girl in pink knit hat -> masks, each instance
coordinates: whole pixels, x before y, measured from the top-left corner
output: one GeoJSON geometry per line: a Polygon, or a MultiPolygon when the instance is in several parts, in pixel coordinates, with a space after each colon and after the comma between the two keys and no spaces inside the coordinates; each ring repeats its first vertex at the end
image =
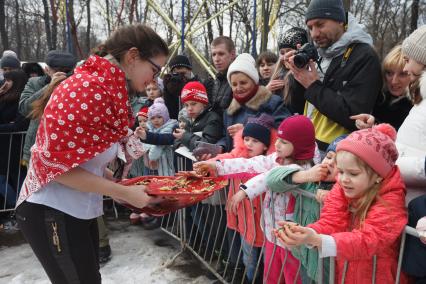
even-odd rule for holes
{"type": "MultiPolygon", "coordinates": [[[[336,283],[395,283],[397,270],[397,262],[400,242],[399,238],[407,222],[407,215],[405,207],[405,187],[399,169],[395,164],[398,154],[394,141],[396,137],[396,130],[387,124],[381,124],[375,127],[354,132],[345,139],[338,143],[336,160],[338,172],[337,182],[325,200],[320,219],[306,228],[290,222],[279,222],[280,228],[274,231],[284,245],[290,248],[304,244],[318,250],[321,257],[336,257],[336,283]]],[[[405,277],[401,278],[399,283],[405,283],[405,277]]]]}

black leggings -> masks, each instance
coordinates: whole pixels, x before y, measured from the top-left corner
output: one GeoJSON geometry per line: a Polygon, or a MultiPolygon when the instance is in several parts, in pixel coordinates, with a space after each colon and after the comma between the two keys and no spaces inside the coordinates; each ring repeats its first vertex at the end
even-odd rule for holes
{"type": "Polygon", "coordinates": [[[85,220],[76,218],[60,211],[43,205],[28,202],[24,202],[16,209],[16,216],[19,227],[47,274],[51,282],[55,284],[88,283],[92,284],[101,283],[101,276],[99,270],[98,252],[99,246],[98,228],[96,219],[85,220]]]}

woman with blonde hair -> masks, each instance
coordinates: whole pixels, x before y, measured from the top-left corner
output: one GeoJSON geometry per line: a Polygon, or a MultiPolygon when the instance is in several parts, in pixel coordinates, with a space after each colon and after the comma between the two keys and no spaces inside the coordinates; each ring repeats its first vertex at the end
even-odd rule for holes
{"type": "Polygon", "coordinates": [[[373,114],[377,122],[388,123],[392,125],[397,131],[410,111],[413,105],[414,96],[410,96],[409,88],[410,80],[410,76],[408,72],[404,71],[405,61],[401,45],[397,45],[387,54],[383,61],[382,68],[384,83],[384,87],[381,95],[379,95],[374,109],[373,114]]]}

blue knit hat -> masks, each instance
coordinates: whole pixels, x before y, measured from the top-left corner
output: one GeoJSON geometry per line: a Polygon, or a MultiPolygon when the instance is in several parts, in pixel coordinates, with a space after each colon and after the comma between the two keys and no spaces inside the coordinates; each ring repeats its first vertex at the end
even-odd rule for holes
{"type": "Polygon", "coordinates": [[[274,118],[267,114],[263,113],[257,117],[250,117],[247,122],[243,130],[243,135],[242,133],[243,138],[247,136],[257,139],[268,147],[269,147],[270,143],[271,128],[273,128],[274,118]]]}
{"type": "Polygon", "coordinates": [[[330,19],[334,20],[338,22],[345,22],[346,19],[345,12],[342,0],[312,0],[309,5],[305,14],[305,22],[314,19],[330,19]]]}

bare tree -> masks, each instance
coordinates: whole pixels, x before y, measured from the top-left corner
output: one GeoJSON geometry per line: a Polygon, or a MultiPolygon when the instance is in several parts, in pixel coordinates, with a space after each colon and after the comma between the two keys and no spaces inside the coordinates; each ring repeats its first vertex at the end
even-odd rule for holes
{"type": "Polygon", "coordinates": [[[90,0],[86,0],[86,6],[87,18],[86,35],[85,41],[86,47],[86,54],[89,54],[90,52],[91,44],[90,46],[91,30],[91,11],[90,6],[91,2],[90,0]]]}
{"type": "Polygon", "coordinates": [[[413,0],[411,8],[411,16],[410,31],[412,32],[417,29],[417,25],[419,14],[419,0],[413,0]]]}
{"type": "Polygon", "coordinates": [[[49,50],[51,50],[53,49],[52,42],[52,35],[50,25],[50,19],[49,6],[47,0],[42,0],[43,4],[44,11],[43,16],[45,29],[46,35],[47,45],[49,50]]]}
{"type": "Polygon", "coordinates": [[[50,49],[56,49],[57,47],[57,43],[58,27],[58,23],[59,19],[58,15],[58,11],[57,6],[58,8],[58,3],[54,0],[50,0],[51,15],[53,16],[51,17],[52,23],[52,37],[51,35],[52,40],[52,44],[50,49]]]}
{"type": "Polygon", "coordinates": [[[4,50],[9,49],[9,42],[8,35],[6,27],[5,5],[5,1],[4,0],[0,0],[0,31],[3,49],[4,50]]]}
{"type": "Polygon", "coordinates": [[[20,14],[19,16],[20,9],[18,0],[15,0],[15,11],[14,16],[15,20],[16,40],[16,52],[19,58],[21,57],[22,45],[22,38],[20,24],[20,14]]]}

